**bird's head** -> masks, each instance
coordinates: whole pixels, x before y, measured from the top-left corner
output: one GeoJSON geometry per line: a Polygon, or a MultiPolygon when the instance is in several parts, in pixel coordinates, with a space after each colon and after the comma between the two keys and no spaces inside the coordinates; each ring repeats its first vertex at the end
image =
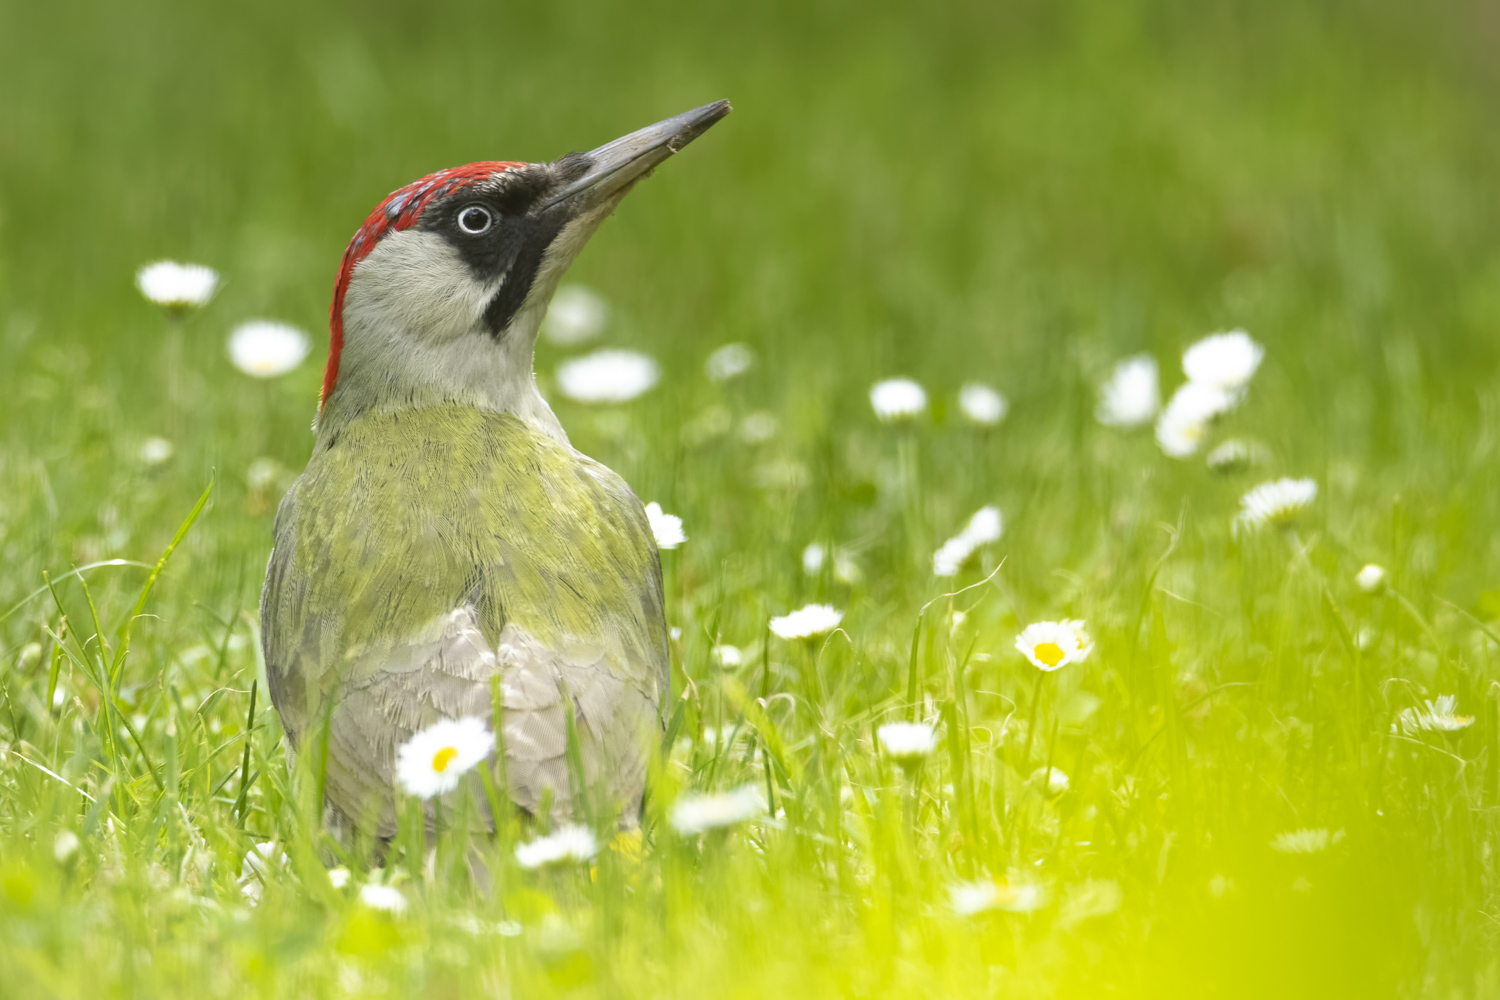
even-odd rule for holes
{"type": "Polygon", "coordinates": [[[545,164],[489,160],[440,171],[400,188],[380,203],[352,239],[342,260],[330,315],[331,341],[319,410],[319,440],[328,439],[341,425],[366,410],[460,403],[513,413],[564,440],[560,426],[535,388],[531,359],[537,331],[560,278],[598,226],[636,182],[731,111],[728,101],[718,101],[644,128],[585,153],[572,153],[545,164]]]}

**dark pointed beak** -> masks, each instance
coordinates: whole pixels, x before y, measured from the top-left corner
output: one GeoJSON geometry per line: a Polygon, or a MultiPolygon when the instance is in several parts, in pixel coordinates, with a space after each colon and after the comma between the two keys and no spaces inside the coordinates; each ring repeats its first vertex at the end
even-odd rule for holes
{"type": "Polygon", "coordinates": [[[536,209],[545,211],[566,202],[573,202],[582,210],[620,193],[709,129],[732,110],[729,100],[720,100],[678,115],[626,135],[585,154],[571,154],[559,160],[557,166],[565,171],[581,171],[566,181],[563,188],[540,203],[536,209]]]}

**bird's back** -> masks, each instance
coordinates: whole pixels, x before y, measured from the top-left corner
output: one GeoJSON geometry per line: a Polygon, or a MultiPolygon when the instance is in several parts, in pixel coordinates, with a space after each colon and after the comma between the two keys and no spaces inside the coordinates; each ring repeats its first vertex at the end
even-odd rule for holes
{"type": "Polygon", "coordinates": [[[648,742],[668,686],[666,633],[659,560],[642,504],[617,475],[513,416],[457,405],[358,416],[320,449],[281,504],[261,608],[271,696],[296,747],[326,715],[330,721],[327,787],[331,804],[356,821],[378,804],[382,834],[391,829],[390,793],[395,749],[416,731],[442,718],[490,714],[492,676],[502,676],[505,744],[513,799],[533,812],[549,793],[560,814],[571,813],[563,691],[572,703],[587,778],[628,811],[640,802],[648,742]]]}

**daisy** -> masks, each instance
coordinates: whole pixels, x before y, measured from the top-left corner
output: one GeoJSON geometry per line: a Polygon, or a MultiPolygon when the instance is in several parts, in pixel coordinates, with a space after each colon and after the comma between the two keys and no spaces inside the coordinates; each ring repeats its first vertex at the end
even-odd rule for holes
{"type": "Polygon", "coordinates": [[[444,719],[415,734],[396,751],[396,781],[406,793],[425,799],[456,789],[462,775],[484,760],[495,748],[495,737],[486,727],[486,721],[478,717],[468,717],[456,720],[444,719]]]}
{"type": "Polygon", "coordinates": [[[784,639],[809,639],[828,633],[838,626],[842,619],[842,613],[830,605],[816,604],[809,604],[784,616],[774,617],[769,621],[769,628],[777,636],[784,639]]]}
{"type": "Polygon", "coordinates": [[[774,415],[766,411],[756,411],[747,415],[742,421],[739,428],[740,437],[748,444],[762,444],[774,437],[779,429],[778,421],[774,415]]]}
{"type": "Polygon", "coordinates": [[[1305,828],[1278,834],[1270,843],[1271,848],[1279,853],[1290,854],[1311,854],[1320,852],[1340,842],[1345,835],[1342,829],[1331,833],[1325,828],[1305,828]]]}
{"type": "Polygon", "coordinates": [[[212,297],[220,281],[218,273],[209,267],[164,260],[145,265],[136,274],[136,285],[145,298],[157,304],[178,310],[184,310],[205,305],[212,297]]]}
{"type": "Polygon", "coordinates": [[[1070,780],[1067,774],[1059,768],[1053,767],[1049,769],[1044,767],[1036,769],[1030,776],[1030,782],[1043,790],[1050,797],[1059,796],[1068,791],[1070,787],[1070,780]]]}
{"type": "Polygon", "coordinates": [[[966,917],[997,910],[1016,913],[1029,913],[1041,908],[1046,902],[1046,891],[1039,883],[1028,881],[1007,882],[1002,880],[981,879],[975,881],[958,883],[950,887],[950,908],[956,916],[966,917]]]}
{"type": "Polygon", "coordinates": [[[1381,566],[1373,563],[1365,565],[1356,575],[1355,580],[1356,584],[1361,591],[1367,593],[1375,593],[1380,591],[1384,588],[1386,580],[1386,572],[1381,566]]]}
{"type": "Polygon", "coordinates": [[[1214,387],[1235,394],[1242,392],[1258,368],[1263,358],[1264,349],[1243,330],[1234,330],[1209,336],[1194,343],[1184,353],[1182,361],[1183,371],[1191,382],[1214,387]]]}
{"type": "Polygon", "coordinates": [[[911,420],[924,413],[927,407],[927,395],[921,384],[906,378],[893,378],[876,383],[870,390],[870,401],[875,414],[882,422],[893,423],[911,420]]]}
{"type": "Polygon", "coordinates": [[[246,473],[246,482],[251,491],[258,493],[269,491],[274,488],[282,473],[281,464],[274,459],[267,457],[260,457],[251,462],[246,473]]]}
{"type": "Polygon", "coordinates": [[[1236,527],[1255,528],[1265,525],[1284,527],[1291,525],[1297,518],[1316,498],[1318,490],[1315,480],[1284,478],[1259,485],[1245,494],[1241,501],[1242,509],[1235,519],[1236,527]]]}
{"type": "Polygon", "coordinates": [[[560,862],[586,862],[598,853],[599,845],[592,831],[584,826],[571,824],[562,826],[550,834],[516,846],[515,851],[516,860],[523,868],[532,869],[560,862]]]}
{"type": "Polygon", "coordinates": [[[599,295],[584,287],[570,284],[559,289],[555,295],[544,320],[542,330],[544,336],[553,343],[568,346],[582,344],[594,338],[602,331],[608,316],[608,305],[599,295]]]}
{"type": "Polygon", "coordinates": [[[80,841],[76,833],[70,830],[63,829],[55,836],[53,844],[53,855],[56,862],[61,865],[67,865],[77,854],[80,847],[80,841]]]}
{"type": "Polygon", "coordinates": [[[1009,403],[1003,395],[988,385],[970,382],[962,387],[959,394],[959,406],[965,417],[975,424],[982,426],[994,426],[1004,420],[1009,410],[1009,403]]]}
{"type": "Polygon", "coordinates": [[[678,516],[664,513],[660,505],[654,501],[646,504],[645,509],[652,532],[659,549],[674,549],[687,540],[682,527],[682,519],[678,516]]]}
{"type": "Polygon", "coordinates": [[[1158,442],[1165,453],[1174,458],[1185,458],[1195,454],[1206,436],[1210,422],[1235,406],[1235,398],[1221,389],[1203,384],[1188,382],[1178,388],[1158,419],[1156,431],[1158,442]]]}
{"type": "Polygon", "coordinates": [[[669,817],[671,825],[681,834],[691,836],[713,829],[727,827],[762,816],[766,810],[759,790],[756,785],[744,785],[730,792],[702,795],[690,794],[682,796],[674,803],[669,817]]]}
{"type": "Polygon", "coordinates": [[[744,661],[744,654],[738,647],[726,644],[713,646],[712,653],[713,659],[723,668],[736,668],[742,665],[744,661]]]}
{"type": "Polygon", "coordinates": [[[342,866],[338,866],[328,870],[327,875],[331,886],[337,890],[341,890],[345,888],[351,880],[352,874],[349,868],[342,866]]]}
{"type": "Polygon", "coordinates": [[[886,753],[904,769],[908,769],[920,763],[931,754],[936,744],[935,729],[927,723],[899,721],[881,725],[876,732],[877,739],[886,753]]]}
{"type": "MultiPolygon", "coordinates": [[[[1424,700],[1423,708],[1409,707],[1398,713],[1397,722],[1402,732],[1413,736],[1422,731],[1455,732],[1471,726],[1475,718],[1456,714],[1456,695],[1442,695],[1433,700],[1424,700]]],[[[1393,732],[1397,725],[1392,725],[1393,732]]]]}
{"type": "Polygon", "coordinates": [[[941,577],[949,577],[955,575],[966,561],[981,547],[999,540],[1003,533],[1003,520],[999,508],[992,506],[986,506],[977,511],[959,534],[949,539],[934,553],[933,560],[934,575],[941,577]]]}
{"type": "Polygon", "coordinates": [[[139,451],[139,459],[145,465],[151,467],[162,465],[171,459],[175,451],[174,446],[170,440],[160,437],[149,437],[142,444],[139,451]]]}
{"type": "Polygon", "coordinates": [[[660,379],[659,367],[652,358],[631,350],[605,349],[566,362],[559,367],[556,374],[558,385],[563,394],[575,401],[585,403],[623,403],[634,399],[653,388],[660,379]]]}
{"type": "Polygon", "coordinates": [[[1206,457],[1206,464],[1210,470],[1222,473],[1234,472],[1248,467],[1251,463],[1252,453],[1249,445],[1239,439],[1230,439],[1222,443],[1210,451],[1206,457]]]}
{"type": "Polygon", "coordinates": [[[408,904],[404,894],[397,888],[376,883],[367,883],[360,888],[359,901],[367,907],[396,915],[403,913],[407,908],[408,904]]]}
{"type": "Polygon", "coordinates": [[[231,333],[228,343],[228,353],[232,362],[244,373],[259,378],[271,378],[283,375],[293,370],[305,359],[311,348],[310,340],[304,332],[288,324],[266,320],[252,320],[239,326],[231,333]]]}
{"type": "Polygon", "coordinates": [[[857,561],[851,553],[841,548],[836,550],[834,554],[834,578],[840,582],[851,586],[859,582],[863,577],[863,573],[857,561]]]}
{"type": "Polygon", "coordinates": [[[727,382],[747,372],[753,367],[755,359],[754,354],[748,346],[742,343],[730,343],[719,348],[710,354],[705,363],[705,373],[710,380],[716,383],[727,382]]]}
{"type": "Polygon", "coordinates": [[[826,550],[822,544],[813,541],[805,547],[802,554],[802,565],[805,575],[814,576],[820,573],[825,562],[826,550]]]}
{"type": "Polygon", "coordinates": [[[1064,620],[1059,622],[1038,622],[1027,626],[1017,637],[1015,645],[1038,669],[1050,672],[1072,663],[1084,661],[1093,650],[1093,644],[1088,638],[1082,621],[1064,620]]]}
{"type": "Polygon", "coordinates": [[[1156,414],[1160,404],[1158,368],[1155,359],[1146,353],[1122,359],[1117,363],[1109,380],[1101,386],[1096,418],[1101,424],[1126,428],[1135,428],[1149,423],[1156,414]]]}

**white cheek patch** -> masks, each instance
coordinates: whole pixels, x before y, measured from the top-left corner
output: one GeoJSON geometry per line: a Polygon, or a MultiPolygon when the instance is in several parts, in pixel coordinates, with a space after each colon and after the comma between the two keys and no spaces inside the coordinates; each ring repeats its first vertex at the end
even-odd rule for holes
{"type": "Polygon", "coordinates": [[[345,325],[369,329],[384,327],[402,329],[407,335],[430,344],[449,342],[472,332],[481,321],[485,305],[500,286],[500,281],[478,281],[453,247],[438,234],[405,229],[388,235],[354,270],[345,304],[345,325]]]}

